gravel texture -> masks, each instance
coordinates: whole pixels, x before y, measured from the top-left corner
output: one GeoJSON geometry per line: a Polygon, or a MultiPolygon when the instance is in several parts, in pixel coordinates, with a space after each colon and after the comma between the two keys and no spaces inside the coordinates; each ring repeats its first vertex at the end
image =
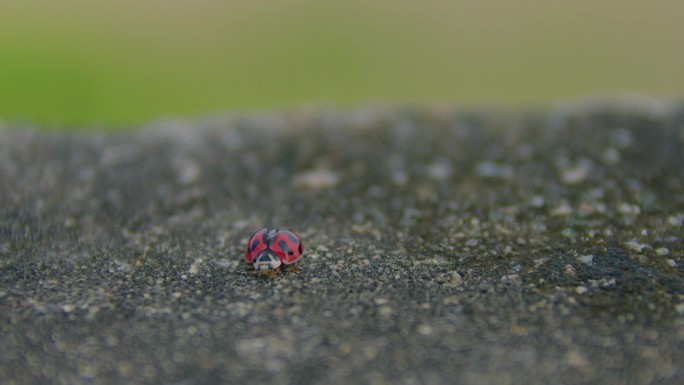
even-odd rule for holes
{"type": "Polygon", "coordinates": [[[581,384],[684,384],[684,105],[674,103],[588,104],[536,111],[460,110],[444,108],[303,111],[163,122],[130,133],[43,133],[6,127],[0,133],[0,384],[216,384],[220,383],[325,384],[581,384]],[[245,243],[255,229],[285,226],[301,235],[306,249],[299,274],[284,272],[274,279],[255,276],[242,261],[245,243]]]}

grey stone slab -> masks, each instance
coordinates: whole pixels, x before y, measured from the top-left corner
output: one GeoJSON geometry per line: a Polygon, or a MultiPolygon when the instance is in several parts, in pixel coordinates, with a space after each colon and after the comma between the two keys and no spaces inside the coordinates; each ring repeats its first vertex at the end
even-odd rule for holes
{"type": "Polygon", "coordinates": [[[684,150],[684,107],[680,104],[618,106],[588,103],[582,106],[534,111],[461,110],[440,108],[289,112],[164,122],[130,133],[48,133],[5,128],[0,131],[0,384],[193,384],[226,383],[321,384],[554,384],[671,384],[684,383],[684,150]],[[299,274],[285,271],[273,279],[255,276],[242,260],[247,239],[256,229],[277,226],[287,227],[301,235],[306,249],[299,274]]]}

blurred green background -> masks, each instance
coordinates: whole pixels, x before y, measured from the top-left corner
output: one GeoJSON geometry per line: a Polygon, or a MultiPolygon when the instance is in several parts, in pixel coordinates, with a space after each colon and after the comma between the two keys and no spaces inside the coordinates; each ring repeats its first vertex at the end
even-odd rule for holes
{"type": "Polygon", "coordinates": [[[543,104],[562,99],[635,92],[662,97],[681,97],[684,93],[684,0],[471,1],[333,0],[242,1],[176,0],[59,1],[0,0],[0,120],[35,122],[42,125],[74,127],[96,125],[115,127],[134,125],[162,117],[183,117],[240,109],[287,107],[311,104],[355,105],[370,101],[529,104],[543,104]]]}

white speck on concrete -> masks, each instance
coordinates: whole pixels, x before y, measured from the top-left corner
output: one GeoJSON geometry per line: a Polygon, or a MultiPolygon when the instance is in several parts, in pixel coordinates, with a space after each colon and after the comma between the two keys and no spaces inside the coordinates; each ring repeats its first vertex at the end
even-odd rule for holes
{"type": "Polygon", "coordinates": [[[604,163],[610,166],[614,166],[618,164],[621,160],[621,155],[619,151],[617,149],[613,148],[608,148],[603,152],[602,157],[604,163]]]}
{"type": "Polygon", "coordinates": [[[640,252],[646,249],[650,249],[652,247],[646,244],[641,244],[635,240],[631,240],[631,241],[625,243],[625,244],[629,249],[633,251],[640,252]]]}
{"type": "Polygon", "coordinates": [[[639,206],[634,204],[633,204],[624,203],[620,204],[618,208],[618,212],[624,215],[631,215],[635,216],[639,214],[640,214],[641,211],[639,206]]]}
{"type": "Polygon", "coordinates": [[[379,308],[378,313],[381,317],[385,318],[389,318],[391,317],[393,313],[393,309],[389,306],[383,306],[379,308]]]}
{"type": "Polygon", "coordinates": [[[433,329],[430,325],[426,324],[421,324],[423,325],[418,326],[417,330],[419,334],[423,335],[424,336],[428,336],[432,334],[433,333],[433,329]]]}
{"type": "Polygon", "coordinates": [[[503,275],[500,280],[503,283],[520,283],[521,281],[520,276],[517,274],[506,274],[508,275],[503,275]]]}
{"type": "Polygon", "coordinates": [[[434,179],[440,180],[444,180],[450,177],[452,173],[452,167],[449,161],[445,159],[443,159],[434,162],[428,166],[427,171],[427,175],[434,179]]]}
{"type": "Polygon", "coordinates": [[[194,275],[198,273],[199,271],[200,264],[203,262],[203,258],[196,258],[192,264],[191,263],[190,267],[188,271],[190,275],[194,275]]]}
{"type": "Polygon", "coordinates": [[[576,231],[571,228],[567,227],[569,228],[566,228],[561,231],[561,235],[568,238],[575,238],[577,235],[576,231]]]}
{"type": "Polygon", "coordinates": [[[574,276],[576,275],[576,271],[574,267],[572,265],[568,264],[566,264],[564,268],[564,273],[569,276],[574,276]]]}
{"type": "Polygon", "coordinates": [[[116,270],[120,272],[129,272],[131,271],[131,267],[128,263],[120,261],[119,261],[115,259],[114,262],[116,265],[116,270]]]}
{"type": "Polygon", "coordinates": [[[532,207],[539,208],[543,207],[545,203],[545,201],[544,197],[539,195],[535,195],[530,199],[529,203],[532,207]]]}
{"type": "Polygon", "coordinates": [[[682,226],[682,225],[684,222],[684,215],[680,214],[680,215],[668,217],[668,224],[672,225],[673,226],[682,226]]]}
{"type": "Polygon", "coordinates": [[[266,341],[261,338],[255,338],[251,339],[244,339],[236,342],[236,348],[238,355],[244,358],[250,356],[259,352],[264,349],[267,345],[266,341]]]}
{"type": "Polygon", "coordinates": [[[392,180],[393,183],[398,186],[404,186],[407,184],[408,180],[408,175],[403,171],[394,171],[396,172],[392,172],[391,176],[392,180]]]}
{"type": "Polygon", "coordinates": [[[297,174],[293,177],[293,184],[295,187],[315,190],[333,187],[339,183],[340,179],[339,174],[328,169],[324,168],[317,169],[297,174]]]}
{"type": "Polygon", "coordinates": [[[450,272],[452,273],[447,273],[443,275],[442,276],[442,280],[443,279],[445,287],[455,287],[459,286],[463,284],[463,279],[461,275],[457,272],[450,272]]]}
{"type": "Polygon", "coordinates": [[[592,265],[594,256],[592,255],[582,255],[584,256],[580,256],[579,259],[580,263],[588,265],[592,265]]]}
{"type": "Polygon", "coordinates": [[[656,250],[656,254],[659,256],[665,256],[669,255],[670,251],[668,248],[662,247],[657,249],[656,250]]]}
{"type": "Polygon", "coordinates": [[[675,304],[675,309],[680,315],[684,314],[684,303],[680,303],[676,305],[675,304]]]}
{"type": "Polygon", "coordinates": [[[572,214],[572,209],[570,205],[566,202],[563,202],[558,206],[554,208],[550,211],[550,215],[555,216],[566,216],[572,214]]]}
{"type": "Polygon", "coordinates": [[[199,165],[195,162],[191,160],[185,160],[178,165],[177,178],[178,182],[183,185],[191,184],[195,182],[200,178],[201,174],[201,169],[199,165]]]}
{"type": "Polygon", "coordinates": [[[580,370],[584,368],[588,365],[588,361],[586,357],[581,353],[574,350],[567,353],[564,358],[565,361],[569,366],[580,370]]]}
{"type": "Polygon", "coordinates": [[[589,176],[591,172],[593,167],[593,163],[589,160],[584,158],[571,167],[562,169],[561,172],[561,180],[566,184],[577,184],[582,182],[589,176]]]}
{"type": "Polygon", "coordinates": [[[514,174],[513,169],[510,165],[502,164],[498,164],[494,162],[490,161],[485,161],[479,163],[476,167],[475,171],[478,176],[485,178],[500,179],[504,179],[508,180],[512,178],[514,174]]]}
{"type": "Polygon", "coordinates": [[[611,132],[611,141],[612,145],[621,149],[626,148],[630,146],[634,143],[634,138],[632,133],[628,129],[620,128],[622,129],[617,129],[611,132]]]}
{"type": "Polygon", "coordinates": [[[239,265],[239,261],[226,259],[220,259],[215,261],[214,260],[214,264],[219,267],[228,269],[237,267],[239,265]]]}

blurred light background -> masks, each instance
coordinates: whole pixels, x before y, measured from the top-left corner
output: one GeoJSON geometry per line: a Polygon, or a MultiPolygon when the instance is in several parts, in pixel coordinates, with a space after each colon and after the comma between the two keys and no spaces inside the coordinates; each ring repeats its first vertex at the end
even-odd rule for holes
{"type": "Polygon", "coordinates": [[[241,109],[277,108],[317,104],[352,106],[371,101],[410,103],[448,102],[463,105],[475,103],[530,104],[541,105],[558,100],[635,92],[661,97],[684,96],[684,0],[577,0],[573,1],[539,0],[442,1],[372,0],[288,0],[284,1],[138,0],[97,1],[87,0],[0,0],[0,120],[36,122],[43,125],[78,126],[97,124],[114,127],[132,125],[163,117],[184,117],[241,109]]]}

